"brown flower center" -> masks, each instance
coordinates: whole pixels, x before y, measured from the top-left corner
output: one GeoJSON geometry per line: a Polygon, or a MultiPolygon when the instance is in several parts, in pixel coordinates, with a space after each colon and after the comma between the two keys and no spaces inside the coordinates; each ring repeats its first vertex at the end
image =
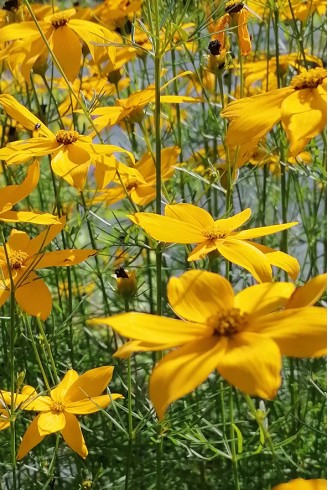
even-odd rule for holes
{"type": "Polygon", "coordinates": [[[246,328],[249,322],[249,318],[247,313],[243,313],[237,308],[232,308],[229,310],[223,311],[216,315],[210,317],[207,323],[214,329],[214,335],[230,337],[243,330],[246,328]]]}
{"type": "Polygon", "coordinates": [[[54,401],[51,406],[51,412],[57,414],[62,412],[65,411],[65,406],[62,402],[56,401],[54,401]]]}
{"type": "Polygon", "coordinates": [[[65,25],[68,23],[71,17],[71,15],[64,12],[59,12],[48,17],[49,20],[55,29],[56,29],[65,25]]]}
{"type": "Polygon", "coordinates": [[[204,236],[210,239],[225,238],[230,234],[231,230],[221,225],[214,225],[214,226],[208,229],[203,232],[204,236]]]}
{"type": "Polygon", "coordinates": [[[130,192],[131,191],[135,189],[136,189],[137,185],[137,182],[135,181],[130,182],[127,186],[126,184],[126,190],[130,192]]]}
{"type": "Polygon", "coordinates": [[[9,258],[9,264],[11,268],[12,269],[16,270],[22,268],[28,257],[28,254],[23,251],[19,250],[17,251],[13,251],[10,257],[9,258]]]}
{"type": "Polygon", "coordinates": [[[79,138],[79,133],[76,131],[71,131],[59,130],[56,134],[56,138],[57,142],[65,145],[70,144],[76,142],[79,138]]]}
{"type": "Polygon", "coordinates": [[[232,1],[227,2],[225,8],[225,12],[229,14],[234,14],[239,12],[243,9],[244,5],[243,2],[238,1],[234,0],[230,0],[232,1]]]}
{"type": "Polygon", "coordinates": [[[307,88],[315,88],[322,84],[324,79],[327,77],[327,71],[323,68],[317,67],[313,69],[295,76],[291,81],[291,85],[295,90],[299,90],[307,88]]]}

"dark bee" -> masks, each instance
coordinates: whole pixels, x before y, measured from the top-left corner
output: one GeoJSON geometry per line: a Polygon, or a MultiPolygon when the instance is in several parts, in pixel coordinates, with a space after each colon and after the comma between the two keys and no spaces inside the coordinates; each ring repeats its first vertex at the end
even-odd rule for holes
{"type": "Polygon", "coordinates": [[[119,267],[119,268],[115,270],[116,277],[119,278],[129,278],[129,276],[125,270],[121,267],[119,267]]]}
{"type": "Polygon", "coordinates": [[[36,123],[34,127],[35,132],[36,131],[40,129],[41,128],[41,124],[40,123],[36,123]]]}

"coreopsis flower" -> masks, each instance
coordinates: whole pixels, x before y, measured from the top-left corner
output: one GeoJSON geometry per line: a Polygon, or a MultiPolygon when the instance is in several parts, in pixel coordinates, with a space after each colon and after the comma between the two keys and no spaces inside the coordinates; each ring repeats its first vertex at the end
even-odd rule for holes
{"type": "MultiPolygon", "coordinates": [[[[90,113],[91,116],[95,118],[93,122],[96,129],[100,132],[103,128],[112,126],[128,117],[131,122],[138,122],[142,120],[144,113],[144,107],[155,100],[155,85],[150,85],[142,90],[134,92],[126,99],[117,99],[114,106],[97,108],[90,113]]],[[[182,95],[161,95],[160,98],[161,103],[171,103],[175,104],[180,103],[197,103],[202,101],[202,99],[198,97],[193,97],[182,95]]],[[[161,87],[161,91],[165,88],[177,78],[188,75],[192,72],[187,71],[180,74],[166,83],[161,87]]]]}
{"type": "Polygon", "coordinates": [[[79,263],[96,254],[97,250],[89,249],[81,250],[69,249],[45,252],[43,250],[61,230],[65,224],[65,219],[61,217],[60,224],[51,225],[48,229],[41,233],[36,237],[32,239],[24,232],[13,229],[7,243],[0,247],[0,267],[1,271],[0,288],[0,307],[4,304],[10,296],[12,290],[14,293],[15,299],[19,306],[30,315],[37,316],[44,320],[49,316],[52,306],[52,299],[50,291],[42,279],[38,277],[34,271],[39,269],[56,266],[71,266],[79,263]]]}
{"type": "Polygon", "coordinates": [[[16,211],[12,210],[13,206],[26,197],[34,190],[38,183],[40,174],[40,169],[38,161],[34,161],[29,168],[25,180],[20,184],[6,186],[5,188],[0,189],[0,221],[9,222],[25,222],[34,224],[49,225],[59,223],[59,218],[48,213],[38,213],[30,211],[16,211]]]}
{"type": "Polygon", "coordinates": [[[208,26],[209,32],[210,30],[212,40],[218,40],[222,47],[226,47],[226,29],[229,27],[237,27],[237,33],[238,41],[242,56],[243,55],[247,55],[251,50],[251,39],[248,31],[247,24],[249,16],[248,10],[245,7],[243,1],[233,0],[225,2],[225,14],[216,21],[214,21],[208,26]]]}
{"type": "MultiPolygon", "coordinates": [[[[92,199],[92,204],[105,201],[108,206],[126,197],[127,193],[135,204],[139,206],[145,206],[156,198],[156,170],[153,158],[150,152],[146,152],[136,164],[135,168],[140,174],[140,178],[127,175],[119,178],[117,177],[112,180],[115,185],[103,191],[92,199]]],[[[170,147],[161,150],[161,178],[162,182],[167,181],[173,174],[177,158],[181,150],[177,147],[170,147]]]]}
{"type": "Polygon", "coordinates": [[[323,479],[313,479],[307,480],[299,478],[291,481],[287,483],[283,483],[276,486],[271,490],[327,490],[327,480],[323,479]]]}
{"type": "Polygon", "coordinates": [[[284,308],[295,290],[295,286],[290,283],[263,283],[245,289],[235,295],[229,282],[221,276],[205,271],[189,270],[180,277],[170,279],[167,290],[169,303],[179,319],[166,318],[144,313],[133,312],[110,317],[93,319],[89,323],[110,326],[121,335],[134,340],[123,345],[116,353],[117,357],[126,357],[133,352],[152,351],[176,348],[159,362],[151,374],[150,383],[150,397],[161,420],[168,406],[174,401],[191,392],[206,379],[214,369],[231,384],[248,394],[270,399],[275,397],[281,383],[281,355],[304,358],[324,356],[326,349],[326,312],[324,308],[300,305],[296,308],[284,308]]]}
{"type": "MultiPolygon", "coordinates": [[[[40,412],[32,422],[23,436],[16,459],[21,459],[33,448],[43,440],[45,436],[55,433],[60,433],[70,448],[84,458],[88,455],[86,444],[76,415],[84,415],[94,413],[106,408],[112,401],[124,397],[119,394],[103,394],[112,378],[114,366],[104,366],[89,370],[80,376],[75,370],[69,370],[65,375],[62,381],[47,395],[38,395],[32,386],[25,386],[21,394],[15,394],[13,404],[23,410],[40,412]]],[[[2,391],[2,396],[7,403],[11,403],[11,393],[2,391]]]]}
{"type": "Polygon", "coordinates": [[[289,141],[289,151],[292,156],[298,155],[312,138],[318,135],[324,128],[326,124],[326,97],[327,71],[319,66],[295,76],[292,80],[290,86],[278,89],[262,94],[244,98],[232,102],[221,112],[221,116],[228,118],[230,122],[226,138],[229,146],[234,147],[239,147],[245,154],[250,147],[254,148],[262,137],[267,133],[280,121],[289,141]]]}
{"type": "Polygon", "coordinates": [[[194,205],[181,203],[181,204],[165,205],[165,217],[154,213],[137,213],[128,216],[133,222],[142,228],[153,238],[162,242],[188,244],[198,243],[197,247],[188,255],[188,261],[198,260],[213,251],[218,251],[225,259],[246,269],[260,282],[271,281],[272,277],[271,265],[282,268],[295,280],[299,272],[299,265],[296,259],[282,252],[251,241],[250,239],[261,237],[287,229],[299,223],[295,222],[262,227],[239,231],[237,230],[251,217],[251,210],[248,208],[232,217],[224,219],[214,220],[207,211],[194,205]]]}
{"type": "Polygon", "coordinates": [[[34,66],[40,58],[42,59],[48,56],[48,49],[44,41],[39,32],[38,27],[42,30],[44,37],[48,42],[63,71],[70,82],[74,81],[80,71],[82,56],[82,42],[86,43],[92,57],[96,63],[104,56],[104,53],[108,54],[110,60],[113,64],[115,60],[116,47],[112,43],[120,42],[120,37],[115,33],[100,25],[89,21],[73,18],[76,13],[75,9],[68,9],[45,17],[44,20],[38,22],[38,26],[33,21],[16,23],[5,26],[0,29],[0,42],[5,42],[19,40],[24,40],[24,48],[25,57],[21,69],[23,75],[28,84],[30,77],[30,73],[34,66]]]}
{"type": "Polygon", "coordinates": [[[35,116],[12,96],[4,94],[0,96],[0,104],[8,114],[27,129],[37,131],[39,136],[10,143],[0,150],[0,160],[4,160],[8,165],[24,163],[32,158],[52,154],[51,165],[54,173],[64,179],[71,185],[80,190],[84,187],[91,162],[96,165],[95,176],[98,188],[103,188],[112,180],[118,169],[122,174],[129,173],[135,176],[136,171],[117,161],[113,156],[113,152],[126,153],[134,163],[134,157],[130,152],[114,145],[93,144],[90,136],[84,136],[75,131],[58,130],[55,134],[51,131],[35,116]]]}
{"type": "MultiPolygon", "coordinates": [[[[274,90],[278,88],[277,66],[277,59],[275,56],[268,59],[266,53],[262,53],[255,62],[251,57],[249,62],[243,63],[242,67],[244,80],[244,90],[246,90],[247,95],[254,95],[254,90],[258,90],[258,93],[274,90]]],[[[304,60],[299,53],[290,53],[286,54],[280,54],[278,58],[278,64],[279,76],[285,79],[288,73],[291,68],[298,70],[304,64],[304,60]]],[[[307,62],[308,62],[319,67],[323,66],[322,59],[312,55],[305,51],[304,56],[307,62]]],[[[240,67],[237,63],[235,67],[237,73],[239,73],[240,67]]]]}

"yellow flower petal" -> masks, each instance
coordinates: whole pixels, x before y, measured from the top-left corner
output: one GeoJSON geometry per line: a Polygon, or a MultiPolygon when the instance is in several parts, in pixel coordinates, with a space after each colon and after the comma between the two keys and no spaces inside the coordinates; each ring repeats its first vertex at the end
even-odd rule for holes
{"type": "Polygon", "coordinates": [[[45,436],[40,434],[38,426],[38,422],[40,415],[38,415],[32,422],[29,426],[24,435],[18,450],[17,459],[19,460],[23,458],[29,451],[43,440],[45,436]]]}
{"type": "Polygon", "coordinates": [[[258,325],[254,322],[253,327],[264,336],[268,337],[274,340],[284,355],[296,357],[318,357],[325,355],[327,339],[326,326],[326,309],[318,307],[303,307],[305,308],[289,309],[262,317],[258,325]]]}
{"type": "Polygon", "coordinates": [[[300,267],[299,263],[297,259],[283,252],[275,250],[260,244],[252,242],[246,242],[244,243],[249,243],[264,254],[271,265],[278,267],[286,271],[290,277],[294,280],[296,280],[298,276],[300,271],[300,267]]]}
{"type": "Polygon", "coordinates": [[[172,217],[158,215],[153,213],[136,213],[133,215],[128,215],[128,218],[145,230],[151,237],[159,241],[171,243],[180,243],[184,244],[201,242],[206,240],[206,236],[202,235],[201,230],[198,226],[171,218],[172,217]]]}
{"type": "Polygon", "coordinates": [[[209,253],[212,251],[217,250],[217,240],[213,241],[214,240],[205,240],[207,241],[203,242],[196,246],[188,256],[188,261],[193,261],[198,260],[203,258],[209,253]]]}
{"type": "Polygon", "coordinates": [[[279,310],[287,304],[295,288],[293,283],[265,283],[254,285],[243,290],[236,294],[234,303],[234,307],[240,309],[241,311],[249,313],[255,316],[261,316],[279,310]]]}
{"type": "Polygon", "coordinates": [[[79,37],[75,33],[68,25],[66,25],[54,30],[52,37],[52,49],[63,71],[70,82],[74,82],[74,81],[78,74],[80,69],[81,61],[82,49],[79,37]]]}
{"type": "Polygon", "coordinates": [[[62,430],[65,426],[66,422],[65,415],[63,412],[54,413],[56,412],[48,411],[50,412],[45,412],[40,414],[38,418],[38,422],[39,434],[42,436],[48,435],[62,430]]]}
{"type": "Polygon", "coordinates": [[[206,271],[190,270],[178,278],[172,277],[169,282],[167,291],[169,302],[171,306],[177,315],[192,322],[206,323],[208,319],[219,311],[233,307],[234,295],[233,290],[229,282],[224,277],[206,271]]]}
{"type": "Polygon", "coordinates": [[[239,232],[235,235],[234,236],[235,239],[251,239],[265,236],[276,233],[280,231],[285,230],[299,224],[298,222],[290,222],[292,223],[287,223],[262,227],[256,228],[252,228],[248,230],[244,230],[239,232]]]}
{"type": "Polygon", "coordinates": [[[313,479],[307,480],[299,478],[286,483],[283,483],[276,486],[271,490],[327,490],[327,480],[321,479],[313,479]]]}
{"type": "Polygon", "coordinates": [[[283,101],[281,108],[281,119],[282,125],[287,135],[288,140],[291,142],[289,149],[292,156],[297,156],[304,148],[304,142],[318,135],[324,128],[327,122],[326,94],[319,92],[317,88],[305,88],[307,89],[296,90],[283,101]],[[306,119],[306,124],[303,123],[306,119]]]}
{"type": "Polygon", "coordinates": [[[211,334],[212,329],[203,324],[189,322],[143,313],[130,312],[112,316],[107,318],[95,318],[87,323],[93,325],[102,324],[111,327],[120,334],[128,338],[145,341],[147,343],[165,345],[172,347],[177,346],[204,336],[211,334]]]}
{"type": "Polygon", "coordinates": [[[231,337],[227,342],[224,354],[217,366],[218,372],[231,384],[247,394],[258,396],[268,399],[273,399],[277,392],[281,382],[280,372],[282,367],[281,364],[281,355],[278,346],[268,338],[264,338],[257,334],[249,332],[242,332],[231,337]]]}
{"type": "Polygon", "coordinates": [[[78,373],[74,370],[70,369],[72,370],[67,371],[67,372],[64,377],[58,385],[52,390],[51,391],[51,396],[52,400],[56,401],[61,402],[63,401],[66,395],[67,391],[70,387],[78,378],[78,373]]]}
{"type": "Polygon", "coordinates": [[[46,230],[31,240],[29,240],[28,245],[24,247],[25,252],[30,256],[32,256],[38,253],[53,240],[56,235],[62,230],[65,225],[66,221],[66,217],[60,217],[60,223],[51,226],[46,230]]]}
{"type": "Polygon", "coordinates": [[[191,342],[167,355],[160,361],[151,374],[149,387],[151,400],[154,405],[159,418],[162,419],[168,406],[174,401],[184,396],[192,391],[198,386],[205,381],[208,376],[221,361],[224,349],[224,340],[220,341],[215,337],[210,337],[191,342]]]}
{"type": "Polygon", "coordinates": [[[309,281],[302,286],[297,288],[294,292],[287,304],[285,308],[298,308],[306,306],[312,306],[319,300],[323,293],[326,289],[327,285],[327,274],[320,274],[309,281]]]}
{"type": "Polygon", "coordinates": [[[182,204],[166,205],[165,210],[165,216],[176,219],[182,222],[190,224],[194,229],[198,229],[198,232],[200,233],[205,229],[210,227],[214,225],[214,221],[211,215],[204,209],[194,205],[190,204],[180,203],[182,204]]]}
{"type": "Polygon", "coordinates": [[[79,415],[94,413],[102,409],[104,409],[110,404],[112,400],[117,400],[115,399],[123,398],[123,396],[119,394],[113,394],[109,395],[105,395],[97,396],[90,398],[85,398],[81,400],[73,402],[68,402],[65,407],[65,412],[71,413],[79,415]]]}
{"type": "Polygon", "coordinates": [[[170,349],[171,345],[148,342],[136,340],[137,341],[129,341],[124,344],[115,352],[113,356],[118,358],[125,359],[129,357],[132,354],[136,352],[155,351],[170,349]]]}
{"type": "Polygon", "coordinates": [[[9,211],[0,214],[0,221],[9,222],[21,222],[34,224],[45,225],[49,225],[59,223],[59,218],[55,216],[48,213],[38,213],[23,211],[9,211]]]}
{"type": "MultiPolygon", "coordinates": [[[[224,219],[220,219],[216,221],[215,220],[215,225],[224,227],[224,228],[229,230],[232,231],[238,228],[243,225],[246,221],[248,221],[251,216],[251,211],[249,207],[241,212],[229,218],[224,219]]],[[[242,233],[244,232],[240,232],[238,233],[242,233]]]]}
{"type": "MultiPolygon", "coordinates": [[[[31,131],[34,131],[37,126],[38,133],[41,135],[54,140],[54,136],[52,132],[48,129],[46,125],[29,111],[26,107],[18,102],[15,98],[8,94],[0,94],[0,104],[4,109],[8,115],[21,124],[22,126],[31,131]]],[[[1,32],[0,37],[1,39],[1,32]]]]}
{"type": "Polygon", "coordinates": [[[70,403],[76,401],[80,401],[90,397],[95,397],[101,395],[105,389],[106,389],[112,378],[114,367],[112,366],[103,366],[89,370],[80,376],[78,378],[68,389],[65,396],[65,403],[70,403]]]}
{"type": "Polygon", "coordinates": [[[83,435],[82,436],[81,428],[75,415],[66,412],[65,415],[66,421],[65,425],[61,431],[62,436],[69,447],[83,458],[87,458],[88,452],[83,435]]]}
{"type": "Polygon", "coordinates": [[[217,247],[218,251],[229,261],[242,267],[249,271],[255,278],[259,282],[267,282],[272,280],[272,273],[270,264],[265,255],[259,251],[249,243],[229,238],[217,247]]]}
{"type": "Polygon", "coordinates": [[[78,264],[82,262],[88,258],[94,256],[97,252],[97,250],[91,249],[82,250],[70,249],[62,250],[50,252],[45,253],[36,258],[35,263],[34,269],[36,270],[48,267],[61,266],[72,266],[78,264]]]}
{"type": "Polygon", "coordinates": [[[221,116],[230,120],[227,136],[227,144],[235,146],[248,144],[250,140],[254,140],[258,141],[280,120],[281,112],[281,104],[286,97],[295,91],[292,87],[281,88],[266,93],[245,98],[232,102],[221,112],[221,116]]]}
{"type": "Polygon", "coordinates": [[[50,314],[52,306],[52,297],[48,288],[42,279],[38,278],[38,276],[31,271],[28,276],[28,281],[15,289],[15,299],[21,308],[30,315],[39,317],[44,321],[50,314]]]}

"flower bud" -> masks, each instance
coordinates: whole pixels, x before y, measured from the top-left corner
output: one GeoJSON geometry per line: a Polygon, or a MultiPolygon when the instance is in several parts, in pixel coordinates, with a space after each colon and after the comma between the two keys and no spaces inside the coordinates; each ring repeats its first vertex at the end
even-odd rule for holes
{"type": "Polygon", "coordinates": [[[121,267],[115,270],[117,289],[118,294],[125,298],[135,295],[137,288],[136,274],[135,271],[130,272],[121,267]]]}

